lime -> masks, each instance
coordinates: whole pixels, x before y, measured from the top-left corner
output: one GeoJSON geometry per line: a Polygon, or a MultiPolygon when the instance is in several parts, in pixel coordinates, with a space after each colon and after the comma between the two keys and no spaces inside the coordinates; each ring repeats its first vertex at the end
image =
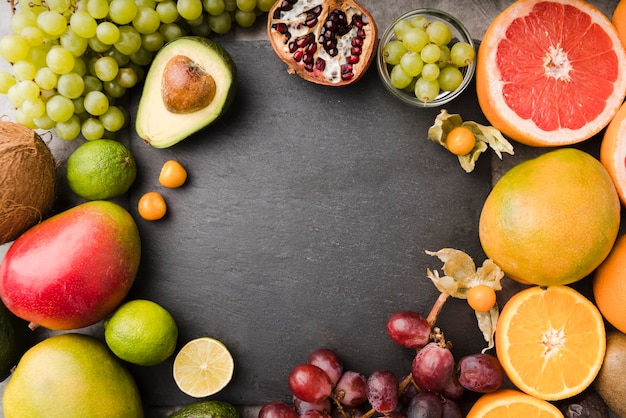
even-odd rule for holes
{"type": "Polygon", "coordinates": [[[217,400],[208,400],[190,404],[183,407],[172,414],[167,418],[239,418],[240,415],[237,409],[231,404],[217,400]]]}
{"type": "Polygon", "coordinates": [[[27,339],[29,330],[27,322],[17,317],[8,310],[2,302],[0,302],[0,381],[4,380],[10,375],[12,367],[16,366],[22,354],[26,351],[28,342],[27,339]]]}
{"type": "Polygon", "coordinates": [[[131,363],[143,366],[151,366],[161,363],[173,354],[176,348],[178,333],[178,328],[172,315],[164,308],[153,301],[138,299],[124,303],[108,318],[103,322],[105,341],[113,353],[120,358],[131,363]]]}
{"type": "Polygon", "coordinates": [[[80,417],[121,418],[140,418],[144,416],[142,402],[138,388],[131,374],[121,361],[110,352],[102,341],[92,336],[76,333],[67,333],[49,337],[36,344],[23,355],[5,388],[2,400],[4,417],[9,418],[37,417],[56,418],[80,417]]]}
{"type": "Polygon", "coordinates": [[[135,160],[129,149],[119,142],[114,140],[100,139],[85,142],[73,151],[67,161],[67,179],[70,189],[79,196],[88,200],[106,200],[122,195],[128,190],[135,180],[137,171],[135,160]]]}
{"type": "Polygon", "coordinates": [[[174,360],[173,371],[174,379],[180,390],[190,396],[198,398],[209,396],[218,392],[226,386],[232,378],[234,367],[233,357],[225,345],[218,340],[210,337],[202,337],[190,341],[180,349],[174,360]]]}

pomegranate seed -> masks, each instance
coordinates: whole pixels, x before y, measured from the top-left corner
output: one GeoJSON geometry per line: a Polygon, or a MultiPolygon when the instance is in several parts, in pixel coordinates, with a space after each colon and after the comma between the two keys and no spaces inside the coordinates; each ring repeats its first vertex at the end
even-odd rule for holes
{"type": "Polygon", "coordinates": [[[351,64],[355,64],[359,62],[359,56],[357,55],[351,55],[347,57],[347,62],[351,64]]]}
{"type": "Polygon", "coordinates": [[[317,25],[318,21],[317,17],[313,17],[313,18],[308,19],[305,21],[305,25],[310,28],[311,28],[317,25]]]}
{"type": "Polygon", "coordinates": [[[288,44],[289,49],[290,53],[294,53],[297,49],[298,48],[295,41],[293,41],[288,44]]]}
{"type": "Polygon", "coordinates": [[[326,63],[324,59],[318,57],[315,63],[315,68],[320,71],[324,71],[325,67],[326,67],[326,63]]]}
{"type": "Polygon", "coordinates": [[[364,39],[366,36],[365,31],[363,29],[359,29],[357,32],[357,36],[364,39]]]}
{"type": "Polygon", "coordinates": [[[363,39],[358,37],[352,39],[351,44],[353,46],[361,47],[363,44],[363,39]]]}
{"type": "Polygon", "coordinates": [[[312,63],[307,63],[304,65],[304,69],[309,72],[312,72],[314,67],[312,63]]]}
{"type": "Polygon", "coordinates": [[[282,34],[286,34],[288,31],[288,26],[284,23],[277,23],[272,25],[272,27],[278,32],[282,34]]]}
{"type": "Polygon", "coordinates": [[[340,70],[342,74],[346,74],[352,72],[353,70],[353,66],[350,64],[343,64],[342,66],[341,64],[340,70]]]}
{"type": "Polygon", "coordinates": [[[311,43],[306,47],[305,52],[307,53],[314,54],[317,49],[317,44],[315,43],[311,43]]]}
{"type": "Polygon", "coordinates": [[[315,7],[314,8],[309,10],[308,12],[314,15],[315,15],[319,16],[322,11],[322,7],[323,6],[319,5],[315,7]]]}
{"type": "Polygon", "coordinates": [[[353,72],[349,72],[347,73],[342,73],[341,77],[343,81],[344,80],[350,80],[354,77],[354,73],[353,72]]]}
{"type": "Polygon", "coordinates": [[[352,47],[351,50],[351,54],[356,55],[361,55],[362,51],[360,47],[352,47]]]}
{"type": "Polygon", "coordinates": [[[300,50],[298,50],[294,52],[293,57],[296,62],[300,62],[302,60],[303,56],[303,52],[300,50]]]}
{"type": "MultiPolygon", "coordinates": [[[[305,53],[302,57],[303,62],[308,64],[312,64],[314,61],[314,56],[311,54],[307,54],[305,53]]],[[[300,52],[299,50],[298,52],[300,52]]]]}

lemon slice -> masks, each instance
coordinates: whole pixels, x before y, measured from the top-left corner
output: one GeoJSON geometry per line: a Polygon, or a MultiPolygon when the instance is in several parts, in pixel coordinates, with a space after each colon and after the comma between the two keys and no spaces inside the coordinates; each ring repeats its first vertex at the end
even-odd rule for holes
{"type": "Polygon", "coordinates": [[[190,396],[198,398],[209,396],[218,392],[226,386],[232,378],[234,367],[233,357],[225,345],[216,339],[208,337],[202,337],[190,341],[182,347],[175,358],[173,366],[173,377],[180,390],[190,396]]]}

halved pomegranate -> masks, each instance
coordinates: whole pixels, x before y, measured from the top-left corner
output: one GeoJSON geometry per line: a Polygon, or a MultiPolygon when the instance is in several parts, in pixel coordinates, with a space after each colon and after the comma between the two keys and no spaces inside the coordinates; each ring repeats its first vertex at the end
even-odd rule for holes
{"type": "Polygon", "coordinates": [[[377,27],[371,15],[354,0],[278,0],[268,14],[267,31],[272,47],[282,61],[288,65],[290,72],[294,72],[306,80],[319,84],[333,86],[342,86],[354,83],[366,72],[375,54],[378,41],[377,27]]]}

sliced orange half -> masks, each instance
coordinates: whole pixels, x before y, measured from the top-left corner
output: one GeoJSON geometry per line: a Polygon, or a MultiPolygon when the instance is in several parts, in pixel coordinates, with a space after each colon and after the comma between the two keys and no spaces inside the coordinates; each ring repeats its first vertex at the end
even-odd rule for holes
{"type": "Polygon", "coordinates": [[[207,337],[202,337],[190,341],[182,347],[175,358],[173,366],[173,377],[180,390],[190,396],[198,398],[209,396],[219,392],[231,381],[234,369],[234,363],[232,355],[223,343],[213,338],[207,337]]]}
{"type": "Polygon", "coordinates": [[[606,334],[602,316],[594,304],[573,288],[566,286],[550,286],[546,288],[537,286],[524,289],[512,296],[503,308],[496,327],[496,349],[497,355],[508,377],[516,387],[526,393],[541,399],[552,401],[568,398],[581,392],[591,384],[599,371],[603,361],[606,348],[606,334]]]}
{"type": "Polygon", "coordinates": [[[511,389],[503,389],[498,391],[482,395],[474,404],[468,413],[467,418],[540,418],[563,418],[563,415],[557,407],[544,400],[539,399],[519,391],[511,389]]]}

